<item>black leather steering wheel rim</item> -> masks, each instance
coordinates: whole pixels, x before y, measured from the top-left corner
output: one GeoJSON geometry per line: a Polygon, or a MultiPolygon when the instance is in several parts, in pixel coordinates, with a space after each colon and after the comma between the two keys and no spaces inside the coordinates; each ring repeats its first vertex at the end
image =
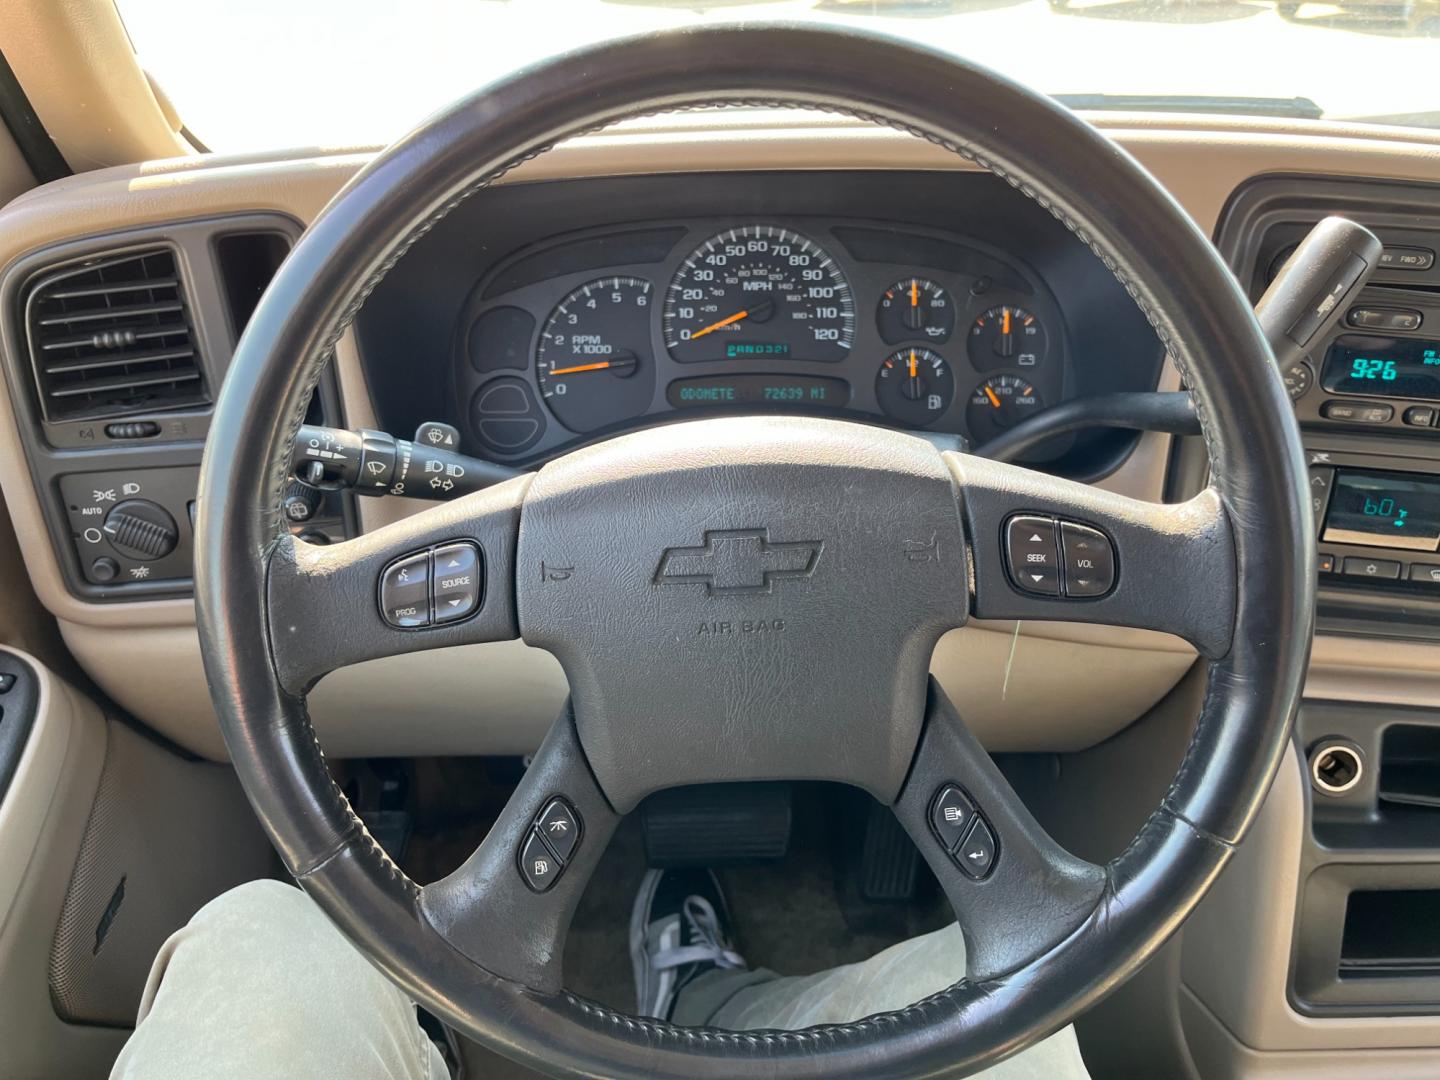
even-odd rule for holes
{"type": "Polygon", "coordinates": [[[457,103],[378,156],[333,200],[296,247],[250,321],[220,397],[202,470],[196,572],[198,617],[212,694],[239,778],[288,868],[351,939],[419,1002],[483,1043],[544,1071],[595,1076],[729,1076],[751,1061],[776,1077],[966,1075],[1056,1030],[1131,974],[1169,937],[1207,890],[1254,819],[1283,754],[1309,651],[1314,558],[1298,431],[1263,338],[1232,276],[1184,212],[1135,161],[1071,112],[984,69],[942,54],[867,34],[782,26],[725,27],[667,33],[596,46],[540,64],[457,103]],[[279,510],[292,441],[323,365],[369,293],[412,244],[459,202],[556,142],[626,118],[668,109],[748,104],[820,108],[881,123],[929,140],[1001,176],[1054,214],[1093,249],[1140,305],[1190,382],[1212,460],[1214,502],[1228,531],[1238,589],[1225,642],[1212,651],[1205,705],[1189,752],[1165,799],[1124,854],[1107,866],[1097,905],[1074,931],[1022,966],[954,986],[906,1009],[847,1024],[792,1032],[705,1032],[627,1017],[552,987],[529,987],[478,966],[435,930],[417,888],[374,844],[330,778],[299,692],[283,678],[270,580],[286,538],[279,510]]]}

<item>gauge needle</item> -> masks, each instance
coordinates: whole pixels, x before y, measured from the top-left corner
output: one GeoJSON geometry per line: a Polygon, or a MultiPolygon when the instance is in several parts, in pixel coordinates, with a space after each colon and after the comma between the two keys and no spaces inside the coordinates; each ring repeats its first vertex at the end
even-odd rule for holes
{"type": "Polygon", "coordinates": [[[911,307],[918,307],[918,279],[912,279],[910,292],[911,298],[911,307]]]}
{"type": "Polygon", "coordinates": [[[690,339],[692,341],[727,326],[747,318],[751,313],[747,310],[743,310],[732,315],[691,334],[690,339]]]}
{"type": "Polygon", "coordinates": [[[992,406],[998,409],[1001,408],[1001,402],[998,396],[990,386],[985,386],[984,391],[992,406]]]}
{"type": "Polygon", "coordinates": [[[606,361],[584,364],[563,368],[556,368],[549,371],[549,376],[555,376],[608,369],[616,362],[608,360],[606,361]]]}
{"type": "Polygon", "coordinates": [[[915,349],[911,349],[909,356],[909,374],[912,379],[916,378],[918,374],[918,363],[915,349]]]}
{"type": "Polygon", "coordinates": [[[1002,323],[1002,334],[1007,335],[1011,334],[1011,313],[1008,307],[1003,310],[1002,323]]]}

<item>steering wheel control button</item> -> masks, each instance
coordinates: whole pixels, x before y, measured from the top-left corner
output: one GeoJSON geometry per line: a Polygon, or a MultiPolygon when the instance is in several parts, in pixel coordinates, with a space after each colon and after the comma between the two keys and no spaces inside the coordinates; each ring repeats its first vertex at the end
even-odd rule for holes
{"type": "Polygon", "coordinates": [[[1006,527],[1006,550],[1011,582],[1023,591],[1050,596],[1059,596],[1061,592],[1056,523],[1052,519],[1030,516],[1018,516],[1010,519],[1006,527]]]}
{"type": "Polygon", "coordinates": [[[973,826],[964,840],[951,856],[964,873],[978,880],[987,876],[993,867],[997,856],[997,844],[994,834],[985,821],[977,816],[973,826]]]}
{"type": "Polygon", "coordinates": [[[1359,557],[1347,557],[1343,560],[1342,572],[1345,576],[1391,580],[1396,580],[1400,578],[1401,564],[1397,561],[1359,557]]]}
{"type": "Polygon", "coordinates": [[[1103,596],[1113,588],[1115,581],[1115,557],[1112,543],[1104,533],[1090,527],[1063,521],[1060,525],[1064,563],[1064,589],[1066,597],[1087,598],[1103,596]]]}
{"type": "Polygon", "coordinates": [[[480,552],[476,545],[466,542],[439,547],[434,552],[434,610],[436,624],[461,620],[475,613],[481,605],[483,584],[480,552]]]}
{"type": "Polygon", "coordinates": [[[563,862],[568,862],[578,843],[580,830],[579,821],[571,807],[563,800],[557,797],[547,803],[538,820],[535,827],[552,851],[563,862]]]}
{"type": "Polygon", "coordinates": [[[968,831],[976,815],[973,806],[960,789],[951,783],[940,788],[932,804],[930,815],[931,826],[938,839],[947,852],[953,852],[968,831]]]}
{"type": "Polygon", "coordinates": [[[559,878],[564,868],[564,863],[549,849],[537,830],[532,827],[520,851],[518,860],[521,873],[528,887],[539,894],[549,890],[559,878]]]}
{"type": "Polygon", "coordinates": [[[383,572],[380,587],[380,607],[385,621],[396,628],[413,629],[431,625],[430,589],[431,557],[428,551],[397,561],[383,572]]]}

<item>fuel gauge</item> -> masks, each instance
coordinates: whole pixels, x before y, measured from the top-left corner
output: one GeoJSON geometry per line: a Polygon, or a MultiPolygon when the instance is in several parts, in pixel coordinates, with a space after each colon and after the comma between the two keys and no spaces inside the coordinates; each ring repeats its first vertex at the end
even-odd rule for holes
{"type": "Polygon", "coordinates": [[[950,406],[954,392],[954,380],[949,364],[935,352],[922,347],[905,347],[888,356],[882,363],[877,376],[876,393],[882,409],[893,419],[913,428],[923,427],[937,420],[950,406]]]}
{"type": "Polygon", "coordinates": [[[954,305],[950,296],[943,287],[928,279],[913,277],[895,283],[883,292],[877,312],[877,323],[882,338],[888,343],[894,344],[908,340],[922,340],[940,343],[948,340],[954,330],[956,318],[954,305]]]}

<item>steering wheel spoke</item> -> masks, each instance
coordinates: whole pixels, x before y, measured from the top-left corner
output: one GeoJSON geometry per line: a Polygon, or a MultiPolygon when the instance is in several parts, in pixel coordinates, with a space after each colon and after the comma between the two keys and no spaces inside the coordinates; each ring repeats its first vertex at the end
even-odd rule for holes
{"type": "Polygon", "coordinates": [[[950,701],[932,679],[925,727],[907,783],[893,809],[936,875],[953,908],[967,943],[967,977],[976,982],[992,979],[1023,967],[1076,930],[1097,906],[1106,885],[1105,869],[1070,854],[1053,840],[1031,814],[975,737],[969,732],[950,701]]]}
{"type": "Polygon", "coordinates": [[[595,782],[575,733],[573,713],[568,705],[547,736],[506,807],[477,850],[452,874],[421,889],[420,912],[429,925],[456,950],[493,974],[541,992],[557,993],[561,986],[563,948],[570,921],[619,820],[595,782]]]}
{"type": "Polygon", "coordinates": [[[310,545],[285,534],[270,551],[267,581],[269,627],[276,668],[286,691],[300,694],[326,673],[354,663],[414,651],[515,638],[514,562],[520,507],[529,478],[523,477],[452,502],[436,506],[355,539],[331,546],[310,545]]]}
{"type": "Polygon", "coordinates": [[[1231,524],[1217,493],[1210,488],[1183,504],[1165,505],[1145,502],[1021,467],[949,452],[945,456],[957,483],[974,565],[973,616],[988,619],[1036,619],[1098,623],[1165,631],[1187,640],[1209,659],[1228,653],[1235,620],[1237,569],[1231,524]]]}

